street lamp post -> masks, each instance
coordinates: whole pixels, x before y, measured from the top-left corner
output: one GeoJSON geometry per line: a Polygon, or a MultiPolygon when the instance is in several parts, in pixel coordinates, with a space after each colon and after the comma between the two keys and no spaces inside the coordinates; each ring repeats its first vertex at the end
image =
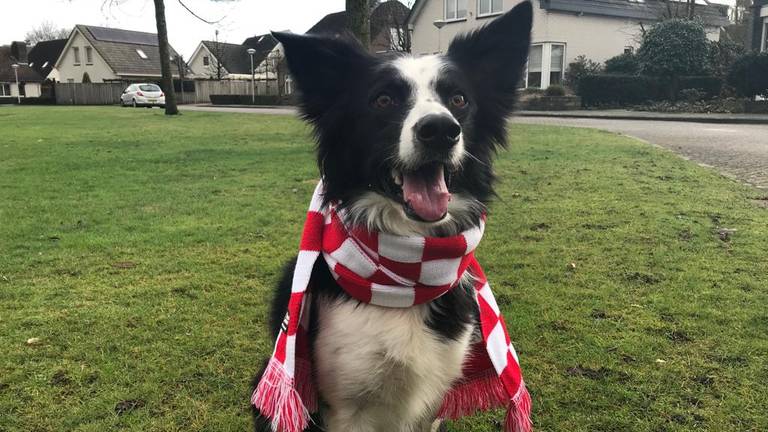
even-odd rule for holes
{"type": "Polygon", "coordinates": [[[438,30],[438,51],[440,54],[441,50],[441,29],[445,26],[446,22],[442,20],[434,20],[433,24],[438,30]]]}
{"type": "Polygon", "coordinates": [[[17,87],[17,99],[19,106],[21,103],[21,98],[20,91],[21,89],[19,83],[18,75],[18,71],[19,65],[14,63],[13,65],[12,63],[12,67],[14,71],[15,79],[17,87]]]}
{"type": "Polygon", "coordinates": [[[255,76],[254,63],[254,59],[253,57],[256,51],[255,49],[251,48],[250,47],[247,51],[248,55],[249,53],[250,59],[252,80],[252,104],[255,105],[255,76]]]}

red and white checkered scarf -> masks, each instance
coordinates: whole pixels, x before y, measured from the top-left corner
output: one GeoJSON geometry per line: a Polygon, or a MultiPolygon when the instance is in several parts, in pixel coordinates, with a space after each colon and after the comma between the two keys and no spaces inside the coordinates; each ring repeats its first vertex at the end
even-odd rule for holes
{"type": "Polygon", "coordinates": [[[454,237],[395,236],[346,226],[333,204],[323,206],[323,181],[315,189],[305,223],[298,258],[293,277],[292,292],[286,316],[276,342],[275,349],[262,378],[252,395],[251,402],[261,413],[272,421],[272,429],[277,432],[300,432],[309,426],[310,414],[318,410],[318,398],[313,377],[307,332],[308,328],[312,268],[321,253],[337,282],[349,295],[362,302],[384,307],[409,307],[434,300],[456,286],[465,272],[469,271],[473,277],[482,333],[482,341],[474,345],[463,367],[463,375],[445,396],[437,418],[455,419],[475,412],[503,406],[507,407],[506,432],[529,432],[532,426],[530,418],[531,400],[525,387],[516,353],[510,341],[505,324],[486,278],[473,253],[484,231],[484,222],[454,237]]]}

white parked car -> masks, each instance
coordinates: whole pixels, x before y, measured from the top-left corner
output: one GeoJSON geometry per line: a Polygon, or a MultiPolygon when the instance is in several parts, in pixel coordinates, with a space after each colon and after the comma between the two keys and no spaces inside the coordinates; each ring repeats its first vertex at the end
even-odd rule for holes
{"type": "Polygon", "coordinates": [[[154,106],[165,107],[165,96],[161,89],[158,85],[151,83],[140,83],[138,84],[132,84],[126,88],[121,96],[121,105],[137,107],[142,106],[150,108],[154,106]]]}

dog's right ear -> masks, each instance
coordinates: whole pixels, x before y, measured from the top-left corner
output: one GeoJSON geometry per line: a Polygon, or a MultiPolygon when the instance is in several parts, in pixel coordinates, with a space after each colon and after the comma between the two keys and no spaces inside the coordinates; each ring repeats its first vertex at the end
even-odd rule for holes
{"type": "Polygon", "coordinates": [[[334,104],[342,101],[345,87],[349,85],[350,79],[364,73],[375,64],[373,57],[365,51],[359,43],[345,38],[310,35],[300,35],[284,32],[272,32],[273,36],[282,44],[291,76],[299,92],[300,104],[307,119],[316,120],[334,104]]]}

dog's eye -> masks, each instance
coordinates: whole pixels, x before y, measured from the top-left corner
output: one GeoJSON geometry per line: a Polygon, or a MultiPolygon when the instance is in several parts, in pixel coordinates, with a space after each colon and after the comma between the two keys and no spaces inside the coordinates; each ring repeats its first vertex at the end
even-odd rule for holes
{"type": "Polygon", "coordinates": [[[451,97],[449,101],[452,106],[458,108],[464,108],[467,104],[467,102],[465,96],[459,93],[452,96],[451,97]]]}
{"type": "Polygon", "coordinates": [[[387,108],[391,106],[396,105],[394,99],[389,95],[385,93],[381,93],[375,98],[374,103],[375,108],[387,108]]]}

